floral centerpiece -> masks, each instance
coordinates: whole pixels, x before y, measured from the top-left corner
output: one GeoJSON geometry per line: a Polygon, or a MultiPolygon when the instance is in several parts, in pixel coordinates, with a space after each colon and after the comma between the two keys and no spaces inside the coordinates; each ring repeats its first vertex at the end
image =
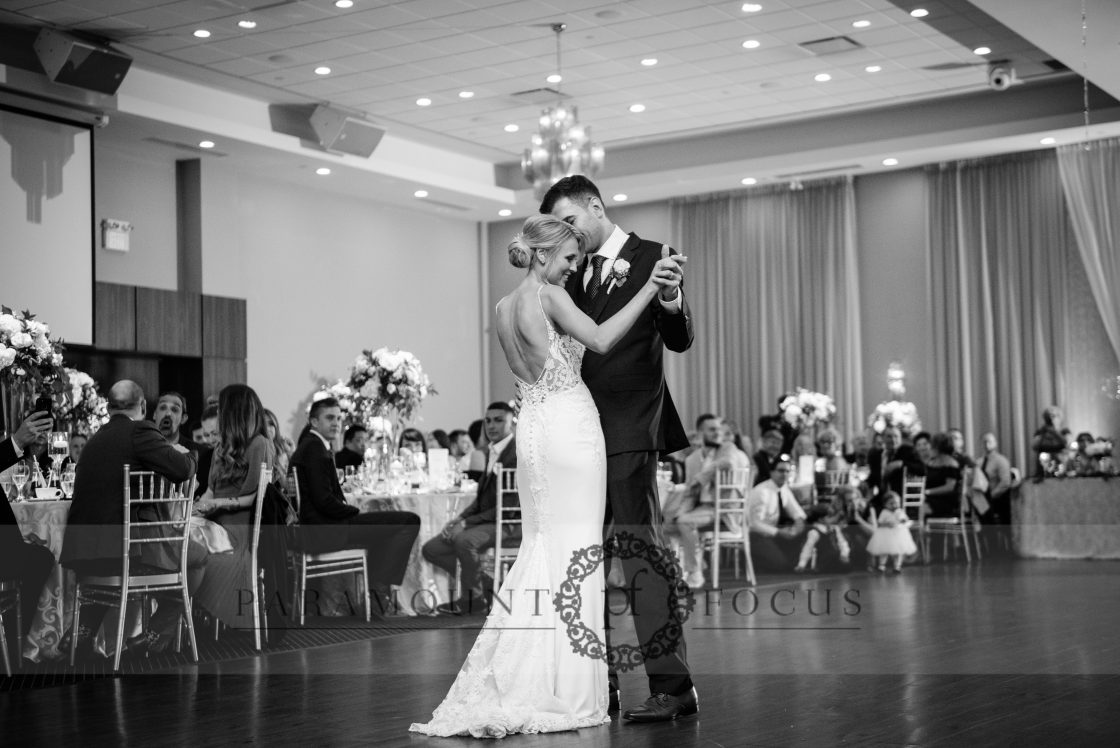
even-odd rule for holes
{"type": "Polygon", "coordinates": [[[922,430],[916,406],[910,401],[890,400],[878,404],[873,412],[869,417],[868,424],[876,433],[881,433],[890,426],[896,427],[905,434],[912,436],[922,430]]]}
{"type": "Polygon", "coordinates": [[[836,414],[836,408],[832,397],[826,394],[812,391],[805,388],[799,387],[796,392],[785,397],[779,404],[779,409],[783,420],[795,428],[800,430],[830,423],[836,414]]]}
{"type": "Polygon", "coordinates": [[[358,409],[356,394],[343,380],[337,380],[335,383],[321,386],[312,396],[312,402],[330,397],[337,400],[343,416],[348,420],[353,420],[358,409]]]}
{"type": "Polygon", "coordinates": [[[358,394],[360,406],[365,420],[392,410],[403,421],[410,420],[428,395],[437,394],[416,357],[408,351],[392,350],[383,347],[375,351],[364,350],[355,360],[346,384],[358,394]]]}
{"type": "Polygon", "coordinates": [[[51,340],[48,325],[40,321],[30,311],[16,312],[5,306],[0,307],[0,398],[3,402],[4,428],[11,432],[23,417],[36,394],[49,388],[58,395],[65,391],[61,344],[51,340]]]}
{"type": "Polygon", "coordinates": [[[89,374],[66,366],[65,372],[70,386],[62,398],[56,398],[53,414],[57,421],[69,423],[72,430],[88,434],[95,432],[108,420],[107,401],[99,392],[97,383],[89,374]]]}

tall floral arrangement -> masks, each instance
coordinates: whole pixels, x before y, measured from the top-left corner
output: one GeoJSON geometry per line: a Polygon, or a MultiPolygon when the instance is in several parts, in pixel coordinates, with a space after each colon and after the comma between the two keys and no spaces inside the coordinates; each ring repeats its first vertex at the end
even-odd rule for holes
{"type": "Polygon", "coordinates": [[[77,369],[65,367],[68,386],[63,398],[56,398],[53,414],[57,421],[68,422],[73,430],[89,434],[95,432],[108,420],[107,401],[99,392],[97,383],[91,376],[77,369]]]}
{"type": "Polygon", "coordinates": [[[879,403],[869,417],[868,424],[875,432],[881,433],[890,426],[896,427],[905,434],[912,436],[920,431],[922,427],[916,406],[910,401],[891,400],[879,403]]]}
{"type": "Polygon", "coordinates": [[[409,351],[391,350],[383,347],[375,351],[364,350],[356,357],[346,384],[357,393],[360,405],[366,420],[392,410],[401,420],[410,421],[427,396],[437,393],[424,372],[418,359],[409,351]]]}
{"type": "Polygon", "coordinates": [[[836,414],[836,408],[832,396],[800,387],[794,393],[786,396],[779,404],[779,409],[784,420],[796,429],[800,430],[830,423],[836,414]]]}
{"type": "Polygon", "coordinates": [[[323,385],[312,396],[313,402],[330,397],[337,400],[341,411],[346,420],[353,420],[358,410],[357,396],[355,392],[341,379],[329,385],[323,385]]]}
{"type": "Polygon", "coordinates": [[[3,425],[5,430],[12,431],[23,417],[36,393],[49,389],[58,396],[65,391],[61,343],[51,340],[49,326],[39,320],[29,311],[16,312],[5,306],[0,306],[0,399],[2,403],[3,425]]]}

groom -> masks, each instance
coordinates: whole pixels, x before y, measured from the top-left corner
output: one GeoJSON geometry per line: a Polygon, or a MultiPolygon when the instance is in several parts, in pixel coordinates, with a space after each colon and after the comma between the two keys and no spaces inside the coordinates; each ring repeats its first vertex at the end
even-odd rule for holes
{"type": "MultiPolygon", "coordinates": [[[[691,346],[693,335],[690,311],[681,291],[679,273],[675,284],[661,290],[658,302],[650,305],[609,354],[585,353],[581,372],[600,413],[607,454],[607,526],[613,522],[615,532],[626,531],[657,548],[665,548],[656,478],[658,455],[686,448],[689,442],[667,389],[662,366],[662,346],[681,353],[691,346]]],[[[583,175],[562,178],[545,194],[539,210],[573,225],[587,235],[588,262],[569,279],[567,289],[576,304],[599,325],[621,309],[643,285],[668,247],[622,231],[609,220],[598,188],[583,175]]],[[[697,698],[685,657],[685,643],[682,635],[660,656],[644,660],[652,695],[642,705],[625,711],[623,717],[640,722],[671,720],[698,712],[697,698]]],[[[633,589],[633,617],[640,644],[649,644],[670,619],[669,581],[652,571],[642,558],[623,558],[624,569],[633,589]]],[[[618,710],[618,673],[609,673],[611,710],[618,710]]]]}

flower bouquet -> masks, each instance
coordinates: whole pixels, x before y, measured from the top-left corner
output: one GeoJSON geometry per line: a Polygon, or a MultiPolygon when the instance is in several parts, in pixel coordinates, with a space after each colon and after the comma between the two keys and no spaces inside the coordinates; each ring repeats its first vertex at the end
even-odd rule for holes
{"type": "Polygon", "coordinates": [[[779,409],[783,420],[795,428],[800,430],[830,423],[836,413],[836,408],[832,396],[799,387],[796,392],[785,397],[779,404],[779,409]]]}
{"type": "Polygon", "coordinates": [[[358,407],[365,421],[390,411],[406,422],[410,420],[428,395],[437,393],[424,373],[418,359],[410,352],[383,348],[374,351],[364,350],[355,360],[346,383],[356,394],[358,407]]]}
{"type": "Polygon", "coordinates": [[[922,430],[916,407],[911,401],[892,400],[879,403],[869,417],[868,424],[876,433],[881,433],[888,427],[896,427],[905,434],[912,436],[922,430]]]}
{"type": "Polygon", "coordinates": [[[69,423],[72,430],[88,434],[94,433],[108,420],[107,399],[100,395],[97,384],[89,374],[66,366],[65,371],[69,386],[64,397],[55,401],[53,415],[57,421],[69,423]]]}
{"type": "Polygon", "coordinates": [[[333,398],[337,400],[342,414],[346,420],[351,421],[355,418],[355,414],[358,410],[354,391],[342,380],[338,380],[334,383],[329,385],[323,385],[312,396],[313,402],[328,398],[333,398]]]}
{"type": "Polygon", "coordinates": [[[65,392],[61,344],[51,340],[48,325],[36,319],[30,311],[16,312],[5,306],[0,306],[0,384],[2,388],[3,413],[5,429],[10,432],[17,426],[36,395],[48,387],[57,395],[65,392]]]}

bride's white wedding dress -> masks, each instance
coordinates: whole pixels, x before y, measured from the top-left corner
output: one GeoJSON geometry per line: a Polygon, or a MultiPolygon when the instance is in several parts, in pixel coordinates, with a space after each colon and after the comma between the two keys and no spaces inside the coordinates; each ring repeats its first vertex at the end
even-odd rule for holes
{"type": "MultiPolygon", "coordinates": [[[[574,552],[600,546],[605,505],[605,449],[598,412],[580,374],[584,346],[569,336],[558,334],[545,315],[550,350],[542,373],[535,383],[518,382],[522,400],[516,435],[518,488],[523,520],[521,547],[481,632],[449,692],[429,723],[411,725],[410,731],[439,736],[501,737],[515,733],[537,733],[576,729],[608,722],[608,674],[601,647],[597,657],[575,651],[567,627],[553,606],[553,597],[567,577],[574,552]]],[[[604,603],[602,565],[581,583],[579,618],[604,642],[604,603]]]]}

